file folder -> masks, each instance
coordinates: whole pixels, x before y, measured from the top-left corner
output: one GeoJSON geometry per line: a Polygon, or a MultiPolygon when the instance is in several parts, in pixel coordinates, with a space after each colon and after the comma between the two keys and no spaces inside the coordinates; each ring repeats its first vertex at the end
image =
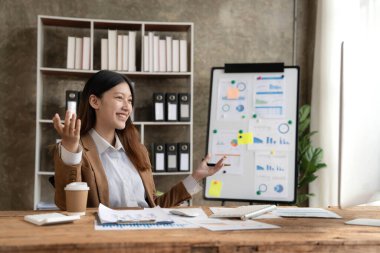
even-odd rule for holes
{"type": "Polygon", "coordinates": [[[178,109],[179,115],[179,121],[190,121],[190,94],[188,93],[180,93],[178,94],[179,106],[179,111],[178,109]]]}
{"type": "Polygon", "coordinates": [[[166,109],[167,115],[166,113],[167,119],[167,121],[178,121],[177,112],[178,103],[177,102],[177,94],[175,93],[166,93],[166,109]]]}
{"type": "Polygon", "coordinates": [[[153,100],[154,108],[153,117],[155,121],[164,121],[165,119],[165,98],[163,93],[154,93],[153,96],[153,100]]]}
{"type": "Polygon", "coordinates": [[[177,162],[177,155],[178,157],[177,150],[177,144],[166,144],[166,170],[169,172],[174,172],[178,171],[177,162]]]}
{"type": "Polygon", "coordinates": [[[77,91],[77,116],[79,114],[80,106],[81,99],[82,95],[82,91],[77,91]]]}
{"type": "Polygon", "coordinates": [[[66,90],[66,111],[70,111],[72,113],[78,114],[77,113],[79,106],[79,94],[81,94],[77,91],[71,90],[66,90]]]}
{"type": "Polygon", "coordinates": [[[190,171],[190,144],[188,143],[178,143],[179,162],[178,163],[179,171],[183,172],[188,171],[190,171]]]}
{"type": "Polygon", "coordinates": [[[153,151],[152,149],[153,157],[152,166],[155,172],[165,172],[165,145],[163,144],[153,144],[153,151]]]}

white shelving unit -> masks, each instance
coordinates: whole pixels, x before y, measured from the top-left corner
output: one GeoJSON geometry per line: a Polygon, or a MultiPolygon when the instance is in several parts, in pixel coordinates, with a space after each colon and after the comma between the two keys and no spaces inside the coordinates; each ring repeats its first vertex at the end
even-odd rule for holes
{"type": "Polygon", "coordinates": [[[36,113],[35,175],[34,198],[34,209],[38,209],[41,203],[54,203],[54,189],[47,179],[55,174],[52,156],[49,152],[49,145],[54,144],[57,138],[51,119],[57,111],[63,119],[65,107],[65,90],[73,89],[81,90],[89,77],[100,70],[100,38],[106,38],[108,29],[116,29],[122,31],[136,31],[136,59],[137,71],[133,72],[118,71],[134,80],[137,100],[134,116],[134,123],[139,130],[142,143],[148,147],[152,143],[158,140],[162,143],[190,142],[190,172],[174,172],[152,173],[159,176],[182,175],[191,174],[193,165],[193,63],[194,27],[193,23],[171,22],[152,22],[109,20],[89,19],[47,16],[38,16],[37,55],[36,113]],[[188,72],[143,72],[143,36],[149,32],[154,32],[159,35],[177,36],[187,40],[188,60],[188,72]],[[143,107],[139,108],[140,100],[149,106],[148,100],[152,101],[153,92],[161,92],[166,89],[170,92],[185,92],[190,93],[190,122],[156,122],[151,118],[150,111],[143,107]],[[91,42],[90,65],[90,70],[75,70],[66,68],[67,36],[90,37],[91,42]],[[154,132],[160,131],[160,128],[172,135],[160,140],[154,132]],[[179,129],[180,134],[176,134],[176,127],[179,129]]]}

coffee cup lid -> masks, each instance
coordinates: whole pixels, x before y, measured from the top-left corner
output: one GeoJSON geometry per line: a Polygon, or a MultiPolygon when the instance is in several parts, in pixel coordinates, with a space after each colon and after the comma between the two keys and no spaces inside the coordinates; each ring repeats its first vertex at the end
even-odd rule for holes
{"type": "Polygon", "coordinates": [[[74,182],[69,184],[63,189],[65,190],[69,190],[73,191],[78,190],[89,190],[89,188],[86,182],[74,182]]]}

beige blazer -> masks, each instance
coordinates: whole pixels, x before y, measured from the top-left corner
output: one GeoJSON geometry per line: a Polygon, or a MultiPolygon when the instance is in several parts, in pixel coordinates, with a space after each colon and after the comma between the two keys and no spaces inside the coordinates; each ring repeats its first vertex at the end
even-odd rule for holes
{"type": "MultiPolygon", "coordinates": [[[[80,139],[80,143],[83,149],[82,160],[80,164],[71,166],[63,163],[59,153],[58,144],[54,151],[55,175],[55,202],[58,207],[63,210],[66,210],[65,195],[64,188],[68,183],[75,182],[87,182],[90,189],[88,195],[88,200],[87,207],[98,207],[100,202],[101,203],[109,207],[109,190],[107,178],[98,153],[95,143],[90,135],[88,133],[80,139]]],[[[158,205],[162,207],[168,207],[175,206],[182,202],[191,198],[191,196],[186,190],[182,182],[179,182],[166,193],[159,197],[156,195],[156,191],[151,170],[143,171],[137,170],[139,173],[145,189],[146,196],[146,200],[150,207],[158,205]]],[[[146,159],[149,159],[148,152],[146,152],[146,159]]]]}

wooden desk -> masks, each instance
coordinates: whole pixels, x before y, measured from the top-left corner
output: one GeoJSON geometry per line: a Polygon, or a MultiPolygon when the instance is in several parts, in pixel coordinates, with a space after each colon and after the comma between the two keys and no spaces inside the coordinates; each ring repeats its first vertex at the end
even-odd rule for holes
{"type": "Polygon", "coordinates": [[[94,210],[89,210],[87,215],[74,223],[40,227],[23,221],[23,216],[34,212],[0,212],[0,252],[90,252],[94,253],[103,252],[109,253],[118,252],[132,252],[136,253],[147,252],[163,253],[172,252],[205,252],[226,253],[237,252],[241,253],[252,252],[347,252],[380,252],[380,227],[371,227],[343,225],[344,221],[356,218],[380,218],[380,208],[355,208],[343,210],[335,209],[330,209],[341,215],[344,219],[283,218],[279,219],[263,220],[263,222],[279,225],[281,229],[264,230],[212,232],[202,228],[194,229],[119,231],[94,231],[94,210]]]}

